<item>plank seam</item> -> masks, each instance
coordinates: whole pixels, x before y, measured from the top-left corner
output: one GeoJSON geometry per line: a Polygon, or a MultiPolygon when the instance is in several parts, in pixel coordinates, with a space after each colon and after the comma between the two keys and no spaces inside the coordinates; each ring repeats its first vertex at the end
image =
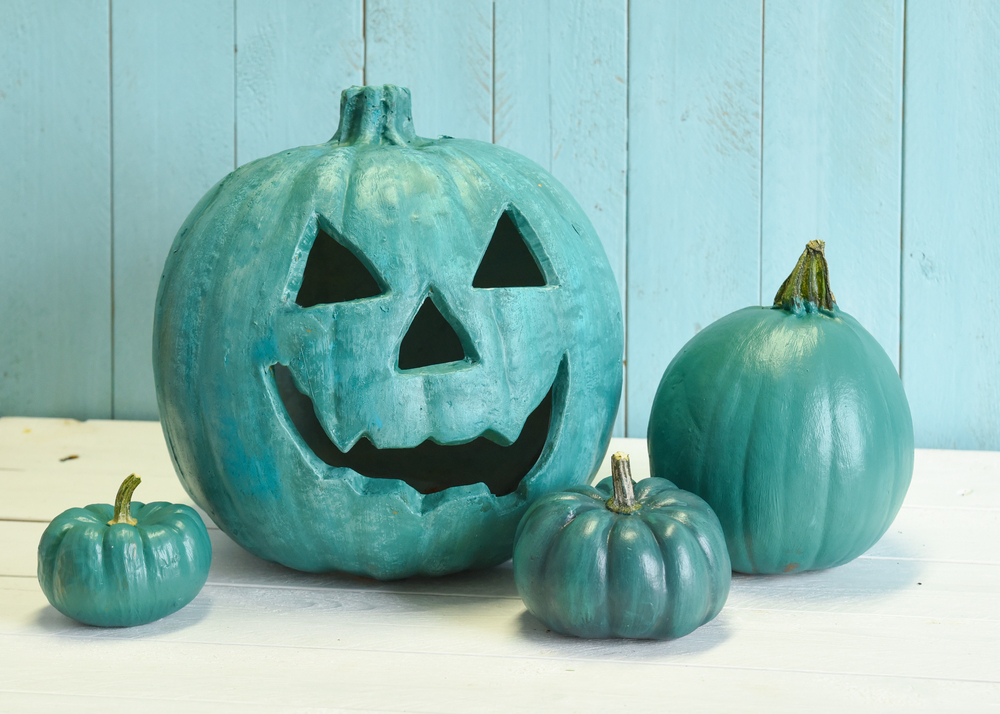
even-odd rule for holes
{"type": "MultiPolygon", "coordinates": [[[[71,692],[7,689],[0,689],[0,694],[18,694],[51,697],[73,697],[93,699],[101,699],[136,700],[146,702],[182,702],[241,705],[246,706],[262,706],[260,701],[194,698],[186,697],[155,697],[136,695],[124,695],[105,692],[98,694],[91,694],[71,692]]],[[[400,709],[374,709],[367,706],[362,709],[354,707],[345,707],[339,704],[333,709],[315,710],[327,712],[346,711],[397,713],[400,709]]],[[[430,710],[420,710],[428,714],[436,714],[430,710]]]]}
{"type": "MultiPolygon", "coordinates": [[[[302,585],[281,585],[246,583],[229,583],[208,581],[204,586],[224,587],[250,589],[264,589],[317,592],[341,592],[371,595],[383,594],[390,595],[422,596],[460,598],[471,598],[497,600],[520,600],[519,596],[510,596],[491,594],[432,592],[424,592],[400,590],[377,590],[357,588],[326,587],[302,585]]],[[[21,577],[35,577],[33,576],[17,576],[21,577]]]]}
{"type": "Polygon", "coordinates": [[[999,507],[979,506],[946,506],[926,505],[914,504],[910,505],[904,504],[901,508],[912,509],[939,510],[948,511],[976,511],[995,512],[1000,511],[999,507]]]}
{"type": "Polygon", "coordinates": [[[622,367],[623,371],[622,402],[623,415],[622,424],[624,437],[628,437],[629,412],[628,407],[628,368],[629,284],[629,199],[629,116],[631,92],[629,90],[631,53],[630,48],[631,32],[630,34],[631,8],[630,0],[626,0],[625,35],[625,84],[626,90],[624,135],[625,139],[624,212],[624,246],[623,275],[624,289],[622,293],[623,311],[623,352],[622,367]]]}
{"type": "Polygon", "coordinates": [[[108,0],[108,60],[109,110],[109,216],[110,297],[110,392],[109,396],[110,406],[110,418],[115,419],[115,328],[116,324],[115,307],[115,249],[114,154],[115,141],[114,132],[113,53],[113,25],[112,0],[108,0]]]}
{"type": "Polygon", "coordinates": [[[491,134],[491,143],[496,144],[495,129],[496,107],[496,1],[491,4],[491,80],[490,84],[491,98],[490,126],[491,134]]]}
{"type": "Polygon", "coordinates": [[[902,20],[903,32],[901,66],[901,76],[902,88],[900,100],[900,171],[899,175],[900,187],[899,234],[899,322],[898,365],[900,380],[903,381],[903,338],[904,322],[903,318],[904,304],[904,265],[905,257],[904,226],[905,204],[905,179],[906,129],[905,114],[906,92],[906,31],[907,5],[906,0],[902,0],[903,10],[903,16],[902,20]]]}
{"type": "Polygon", "coordinates": [[[862,555],[858,559],[887,560],[913,562],[943,563],[952,564],[975,565],[1000,566],[1000,562],[996,561],[960,560],[927,558],[905,557],[862,555]]]}
{"type": "Polygon", "coordinates": [[[235,170],[238,166],[238,76],[237,60],[238,46],[237,0],[233,0],[233,44],[234,48],[233,59],[233,132],[234,136],[233,153],[233,169],[235,170]]]}
{"type": "Polygon", "coordinates": [[[758,304],[763,306],[763,224],[764,200],[764,98],[765,76],[765,42],[766,0],[761,0],[761,46],[760,79],[759,155],[759,182],[758,186],[759,194],[758,219],[758,304]]]}

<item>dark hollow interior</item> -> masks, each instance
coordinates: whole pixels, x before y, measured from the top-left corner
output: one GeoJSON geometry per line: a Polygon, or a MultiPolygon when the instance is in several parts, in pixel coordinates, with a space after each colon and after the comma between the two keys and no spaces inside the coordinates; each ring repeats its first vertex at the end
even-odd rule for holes
{"type": "Polygon", "coordinates": [[[547,285],[534,255],[509,214],[506,210],[499,219],[490,243],[473,280],[473,288],[485,288],[534,287],[547,285]]]}
{"type": "Polygon", "coordinates": [[[311,399],[296,388],[288,367],[275,363],[272,372],[278,392],[292,422],[307,445],[319,458],[331,466],[350,468],[366,477],[400,479],[421,493],[430,494],[452,487],[483,482],[493,494],[500,496],[512,493],[538,460],[547,439],[552,415],[553,395],[552,388],[527,419],[518,438],[507,447],[481,437],[462,445],[444,446],[428,440],[411,449],[378,449],[364,436],[346,453],[340,451],[329,439],[316,416],[311,399]]]}
{"type": "Polygon", "coordinates": [[[463,360],[466,354],[458,335],[436,307],[430,298],[426,298],[407,331],[400,345],[398,359],[399,370],[407,370],[463,360]]]}
{"type": "Polygon", "coordinates": [[[309,253],[303,275],[302,283],[296,298],[296,303],[306,308],[319,304],[338,303],[380,295],[382,291],[372,273],[351,251],[322,229],[318,229],[317,236],[309,253]]]}

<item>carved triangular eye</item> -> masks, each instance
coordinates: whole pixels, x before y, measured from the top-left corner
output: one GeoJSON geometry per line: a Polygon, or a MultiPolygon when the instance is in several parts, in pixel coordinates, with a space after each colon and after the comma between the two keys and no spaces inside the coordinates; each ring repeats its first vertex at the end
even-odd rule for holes
{"type": "Polygon", "coordinates": [[[345,302],[379,295],[383,292],[373,274],[354,253],[320,227],[308,256],[301,285],[296,298],[296,304],[305,307],[321,304],[345,302]]]}
{"type": "Polygon", "coordinates": [[[482,288],[538,287],[546,285],[546,280],[540,268],[540,263],[523,236],[509,209],[500,216],[491,240],[473,280],[473,288],[482,288]]]}
{"type": "Polygon", "coordinates": [[[466,352],[456,331],[436,307],[430,298],[426,298],[413,320],[400,345],[398,365],[400,370],[416,369],[433,365],[460,361],[466,359],[466,352]]]}

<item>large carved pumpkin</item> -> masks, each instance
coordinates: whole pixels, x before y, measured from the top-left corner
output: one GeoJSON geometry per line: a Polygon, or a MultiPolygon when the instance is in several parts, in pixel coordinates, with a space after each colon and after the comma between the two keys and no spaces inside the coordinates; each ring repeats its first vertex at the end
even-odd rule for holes
{"type": "Polygon", "coordinates": [[[167,261],[158,296],[154,334],[154,366],[161,421],[176,470],[190,494],[235,541],[264,558],[307,571],[343,570],[385,579],[493,565],[510,557],[515,526],[533,498],[589,480],[606,450],[622,384],[623,321],[615,280],[596,234],[579,206],[556,180],[529,159],[491,144],[445,137],[433,141],[414,135],[408,90],[389,86],[352,88],[342,96],[340,129],[329,143],[286,151],[239,168],[210,190],[180,229],[167,261]]]}

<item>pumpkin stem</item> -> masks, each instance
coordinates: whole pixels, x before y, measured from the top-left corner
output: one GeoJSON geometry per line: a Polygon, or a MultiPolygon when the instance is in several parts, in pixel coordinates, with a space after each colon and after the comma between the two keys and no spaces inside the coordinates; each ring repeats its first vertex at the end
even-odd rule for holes
{"type": "Polygon", "coordinates": [[[416,137],[413,126],[410,93],[408,89],[391,85],[355,87],[342,91],[339,128],[330,141],[342,144],[384,144],[404,145],[411,143],[416,137]]]}
{"type": "Polygon", "coordinates": [[[634,484],[631,477],[629,455],[617,451],[611,458],[612,472],[613,495],[606,503],[607,508],[614,512],[622,514],[630,514],[639,510],[643,506],[635,501],[634,484]]]}
{"type": "Polygon", "coordinates": [[[820,240],[813,240],[808,242],[805,249],[792,272],[781,285],[774,299],[773,307],[797,313],[823,311],[831,312],[836,302],[829,285],[829,270],[825,255],[825,243],[820,240]]]}
{"type": "Polygon", "coordinates": [[[142,480],[136,474],[132,474],[126,478],[120,487],[116,497],[113,518],[108,522],[108,526],[120,523],[124,523],[135,526],[138,521],[130,516],[130,511],[131,499],[134,491],[142,480]]]}

